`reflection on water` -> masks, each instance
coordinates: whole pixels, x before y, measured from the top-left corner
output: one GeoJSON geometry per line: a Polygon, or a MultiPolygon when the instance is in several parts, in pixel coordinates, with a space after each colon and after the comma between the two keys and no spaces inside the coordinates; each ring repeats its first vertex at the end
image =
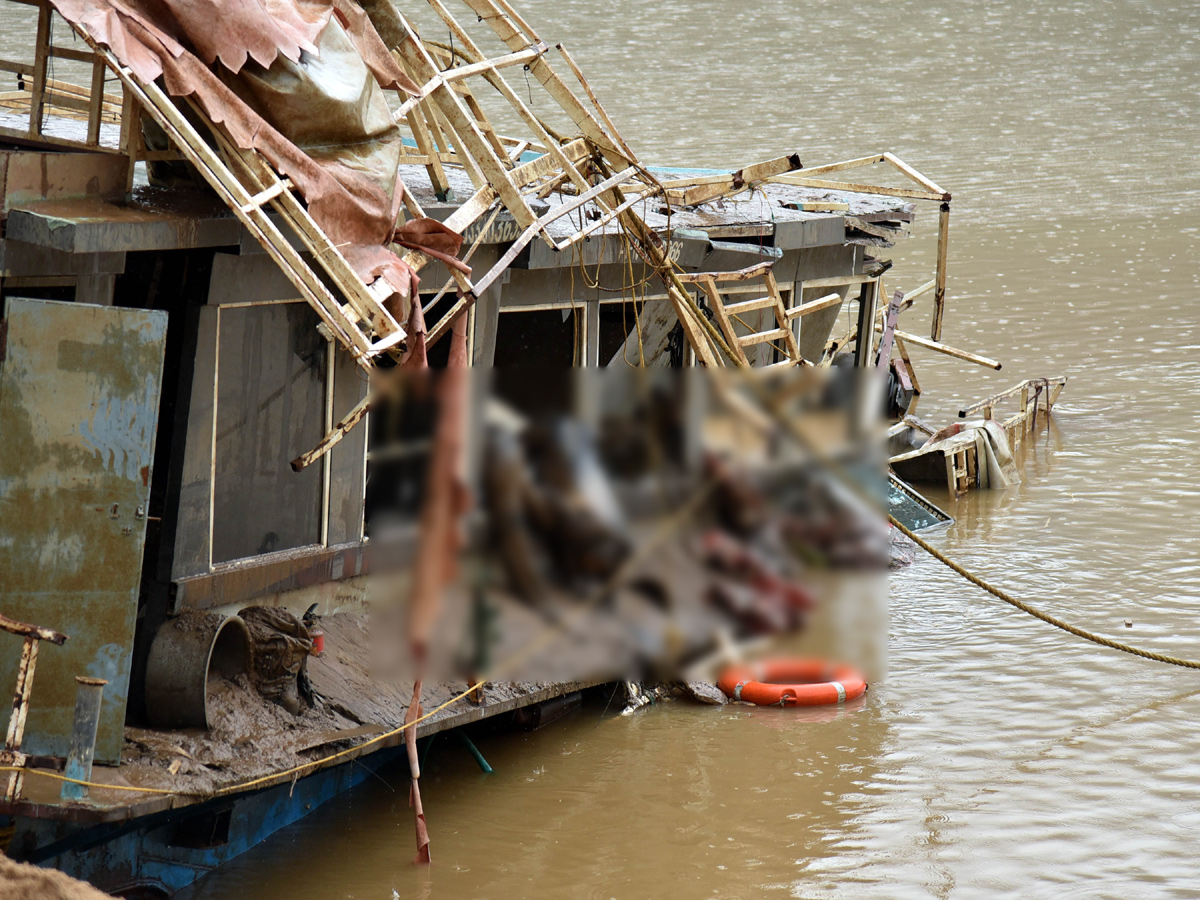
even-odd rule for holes
{"type": "MultiPolygon", "coordinates": [[[[1194,523],[1200,516],[1200,461],[1196,437],[1200,324],[1196,313],[1200,119],[1200,6],[1083,1],[1030,4],[896,0],[867,7],[831,2],[668,0],[659,3],[526,0],[521,5],[547,39],[567,42],[632,144],[651,162],[727,166],[798,149],[808,165],[891,148],[955,193],[946,340],[1005,361],[1000,374],[914,351],[928,419],[948,421],[961,404],[1032,375],[1070,375],[1056,418],[1024,454],[1024,483],[1005,492],[945,502],[959,521],[935,540],[970,567],[1071,621],[1159,650],[1200,658],[1194,523]]],[[[412,829],[402,776],[370,781],[197,886],[189,896],[281,898],[428,896],[743,896],[769,890],[798,897],[1194,896],[1194,845],[1200,829],[1200,677],[1084,644],[999,604],[928,560],[893,579],[890,672],[860,706],[826,722],[787,712],[658,707],[629,719],[601,721],[594,710],[534,735],[484,744],[497,775],[484,778],[449,739],[438,752],[426,798],[436,863],[428,872],[411,867],[412,829]]],[[[930,209],[916,239],[897,249],[896,287],[915,287],[932,270],[930,209]]],[[[924,332],[928,298],[905,316],[908,329],[924,332]]]]}

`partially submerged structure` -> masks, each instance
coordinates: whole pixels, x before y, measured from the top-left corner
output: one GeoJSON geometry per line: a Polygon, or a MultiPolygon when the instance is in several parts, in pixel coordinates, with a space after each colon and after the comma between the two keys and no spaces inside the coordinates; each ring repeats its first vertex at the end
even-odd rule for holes
{"type": "MultiPolygon", "coordinates": [[[[998,369],[996,362],[943,344],[950,194],[890,153],[810,168],[793,153],[726,173],[646,167],[629,148],[565,46],[547,44],[506,0],[468,0],[457,17],[439,0],[274,0],[221,6],[112,0],[3,0],[1,12],[34,36],[26,58],[0,60],[16,88],[0,95],[4,237],[0,247],[0,437],[0,613],[39,628],[26,642],[0,633],[0,683],[19,684],[3,759],[10,780],[0,813],[16,819],[15,855],[70,867],[108,889],[176,889],[365,775],[370,768],[344,764],[360,755],[374,767],[405,753],[404,696],[363,693],[366,661],[313,663],[313,687],[340,704],[261,769],[192,767],[179,738],[146,729],[145,672],[157,634],[190,617],[262,607],[318,612],[351,647],[357,613],[379,588],[381,534],[388,532],[388,562],[413,555],[433,430],[427,417],[387,398],[392,369],[446,364],[456,328],[460,355],[479,368],[677,366],[798,369],[826,365],[845,350],[858,368],[891,371],[902,396],[920,391],[908,352],[913,345],[998,369]],[[58,771],[71,747],[78,675],[105,681],[94,756],[91,802],[61,798],[60,783],[26,774],[58,771]],[[921,202],[938,208],[937,266],[925,283],[886,302],[884,250],[907,231],[921,202]],[[925,335],[899,329],[899,315],[928,293],[934,315],[925,335]],[[873,165],[904,176],[904,188],[840,180],[873,165]],[[170,776],[134,775],[128,755],[151,757],[164,745],[170,776]],[[66,634],[66,644],[37,653],[38,642],[66,634]],[[836,330],[843,309],[857,312],[845,334],[836,330]]],[[[412,737],[545,700],[607,677],[563,677],[551,685],[512,684],[482,706],[452,705],[407,732],[412,737]]],[[[550,409],[587,405],[566,378],[512,391],[550,409]]],[[[215,629],[201,650],[200,676],[237,656],[238,631],[215,629]]],[[[455,694],[433,684],[426,705],[455,694]]]]}

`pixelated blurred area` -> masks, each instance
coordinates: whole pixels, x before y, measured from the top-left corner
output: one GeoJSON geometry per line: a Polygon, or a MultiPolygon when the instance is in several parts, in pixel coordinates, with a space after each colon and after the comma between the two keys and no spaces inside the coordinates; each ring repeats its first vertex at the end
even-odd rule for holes
{"type": "MultiPolygon", "coordinates": [[[[738,648],[764,653],[781,644],[820,656],[847,659],[871,673],[882,673],[886,627],[886,573],[889,562],[885,468],[877,416],[861,413],[882,408],[871,374],[837,366],[763,374],[680,369],[515,369],[473,370],[464,479],[473,503],[464,523],[454,581],[443,597],[426,660],[433,680],[594,681],[712,681],[712,670],[738,648]]],[[[438,420],[437,372],[423,371],[394,380],[372,405],[368,522],[377,579],[393,579],[390,588],[373,590],[372,632],[378,657],[406,672],[410,646],[406,537],[417,524],[438,420]]]]}

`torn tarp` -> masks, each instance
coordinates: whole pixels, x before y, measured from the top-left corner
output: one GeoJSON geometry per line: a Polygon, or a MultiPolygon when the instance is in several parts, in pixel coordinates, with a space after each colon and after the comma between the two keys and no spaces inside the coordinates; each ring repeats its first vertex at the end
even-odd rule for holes
{"type": "MultiPolygon", "coordinates": [[[[56,9],[72,24],[106,47],[144,83],[160,79],[169,95],[192,98],[208,117],[240,151],[257,151],[280,173],[290,179],[306,202],[311,216],[368,284],[382,276],[404,299],[416,292],[415,274],[386,245],[392,242],[403,188],[396,175],[402,139],[384,98],[384,87],[415,94],[418,88],[399,67],[363,12],[352,0],[238,0],[232,3],[184,0],[52,0],[56,9]]],[[[448,245],[456,252],[462,238],[438,222],[405,223],[403,243],[444,259],[448,245]]]]}

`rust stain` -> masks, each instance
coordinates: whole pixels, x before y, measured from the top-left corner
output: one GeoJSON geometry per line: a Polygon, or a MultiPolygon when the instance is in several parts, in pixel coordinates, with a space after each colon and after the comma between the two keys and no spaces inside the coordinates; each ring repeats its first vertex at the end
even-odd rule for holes
{"type": "MultiPolygon", "coordinates": [[[[153,312],[11,299],[9,359],[0,373],[0,434],[21,452],[0,454],[0,480],[6,500],[0,507],[0,576],[6,614],[80,636],[72,646],[39,662],[39,681],[26,732],[26,750],[64,756],[72,728],[76,674],[106,678],[115,689],[105,694],[95,757],[115,761],[120,755],[142,550],[141,524],[131,514],[146,501],[165,332],[165,315],[153,312]]],[[[0,650],[0,685],[11,685],[17,673],[15,654],[0,650]]],[[[0,728],[12,714],[0,710],[0,728]]]]}

